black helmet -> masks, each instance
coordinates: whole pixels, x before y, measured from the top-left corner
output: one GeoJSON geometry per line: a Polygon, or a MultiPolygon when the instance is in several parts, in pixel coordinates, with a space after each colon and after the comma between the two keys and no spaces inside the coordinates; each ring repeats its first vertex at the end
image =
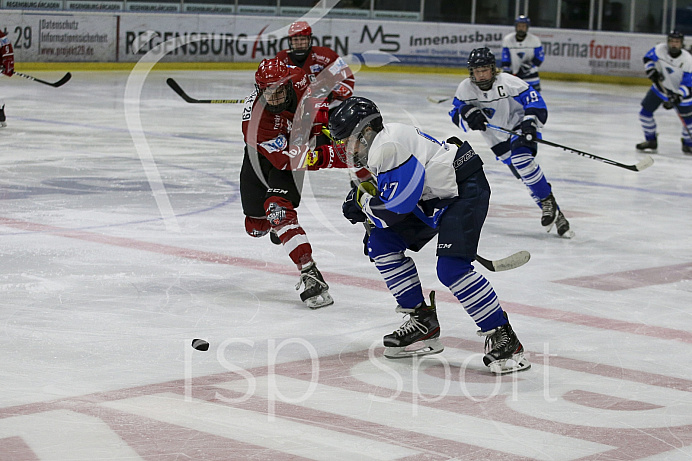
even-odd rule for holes
{"type": "Polygon", "coordinates": [[[676,30],[671,30],[667,36],[667,40],[668,52],[671,57],[675,58],[679,56],[682,52],[682,48],[684,45],[684,35],[680,32],[676,30]],[[669,42],[673,39],[680,40],[680,47],[671,47],[669,42]]]}
{"type": "Polygon", "coordinates": [[[684,40],[684,35],[680,32],[676,30],[671,30],[668,34],[667,38],[670,39],[677,39],[684,40]]]}
{"type": "MultiPolygon", "coordinates": [[[[335,141],[342,141],[354,135],[358,135],[361,142],[367,149],[367,145],[362,138],[362,133],[367,127],[371,127],[376,133],[383,129],[383,123],[381,114],[378,108],[374,102],[368,99],[361,97],[352,97],[347,99],[339,105],[329,117],[329,130],[332,137],[335,141]]],[[[357,166],[364,166],[367,162],[367,153],[365,152],[357,158],[348,158],[352,156],[343,149],[336,149],[340,157],[346,164],[357,166]]]]}
{"type": "Polygon", "coordinates": [[[378,132],[382,130],[382,118],[379,110],[375,103],[367,98],[359,97],[352,97],[347,99],[340,105],[335,110],[329,117],[329,129],[332,137],[336,140],[343,140],[354,134],[362,132],[368,125],[378,132]]]}
{"type": "Polygon", "coordinates": [[[496,62],[494,54],[487,47],[474,49],[470,54],[468,60],[468,67],[471,81],[477,85],[483,91],[490,89],[495,79],[496,73],[496,62]],[[477,81],[474,75],[473,69],[486,66],[490,66],[492,70],[492,76],[489,80],[477,81]]]}

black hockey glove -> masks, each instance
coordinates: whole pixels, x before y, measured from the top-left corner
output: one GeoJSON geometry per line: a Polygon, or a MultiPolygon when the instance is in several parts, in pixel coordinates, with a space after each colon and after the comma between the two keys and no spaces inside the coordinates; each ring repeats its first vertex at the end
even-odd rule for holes
{"type": "Polygon", "coordinates": [[[522,134],[525,139],[530,142],[535,141],[537,133],[537,128],[534,119],[526,119],[522,121],[520,126],[521,128],[522,134]]]}
{"type": "Polygon", "coordinates": [[[652,67],[646,70],[647,77],[655,84],[658,83],[661,79],[660,80],[660,75],[656,68],[652,67]]]}
{"type": "Polygon", "coordinates": [[[469,110],[462,116],[464,120],[468,126],[471,130],[476,130],[485,131],[486,127],[487,119],[483,112],[477,107],[473,107],[473,108],[469,110]]]}
{"type": "Polygon", "coordinates": [[[360,205],[357,199],[357,188],[353,188],[349,193],[342,205],[342,212],[344,216],[353,224],[360,222],[365,222],[367,218],[360,205]]]}
{"type": "Polygon", "coordinates": [[[663,102],[663,107],[667,110],[669,110],[676,106],[680,104],[682,98],[680,94],[674,93],[669,93],[668,95],[667,93],[668,101],[663,102]]]}

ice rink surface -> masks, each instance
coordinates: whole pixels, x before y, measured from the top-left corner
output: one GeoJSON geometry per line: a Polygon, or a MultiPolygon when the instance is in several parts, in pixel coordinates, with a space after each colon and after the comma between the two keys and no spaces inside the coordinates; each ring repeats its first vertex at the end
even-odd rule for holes
{"type": "MultiPolygon", "coordinates": [[[[362,253],[363,230],[341,217],[341,204],[350,187],[345,171],[310,172],[298,213],[336,304],[314,312],[303,306],[294,287],[299,275],[281,247],[245,235],[237,185],[243,148],[240,126],[241,105],[186,104],[164,84],[173,76],[190,95],[204,99],[242,98],[252,90],[253,72],[156,72],[128,80],[128,72],[76,72],[68,84],[56,89],[16,77],[1,80],[9,126],[0,131],[0,370],[0,460],[450,460],[677,460],[692,459],[692,158],[680,152],[680,121],[672,111],[657,111],[660,149],[651,168],[637,173],[542,145],[538,159],[577,237],[569,241],[543,231],[538,209],[521,183],[493,156],[478,133],[463,134],[448,121],[448,104],[432,104],[425,98],[452,96],[460,77],[366,72],[356,74],[356,94],[376,100],[387,121],[411,123],[441,140],[453,134],[469,140],[482,157],[494,193],[478,253],[493,260],[524,249],[532,254],[529,264],[511,271],[491,273],[477,266],[494,286],[533,365],[527,372],[496,378],[482,364],[483,343],[470,317],[436,278],[434,243],[414,255],[425,291],[436,290],[445,352],[422,360],[382,358],[381,338],[403,322],[378,272],[362,253]],[[192,338],[205,338],[212,346],[206,353],[190,348],[192,338]]],[[[643,140],[637,116],[646,87],[543,81],[543,94],[550,112],[543,138],[631,165],[643,159],[633,146],[643,140]]],[[[62,72],[36,72],[36,77],[57,81],[62,72]]]]}

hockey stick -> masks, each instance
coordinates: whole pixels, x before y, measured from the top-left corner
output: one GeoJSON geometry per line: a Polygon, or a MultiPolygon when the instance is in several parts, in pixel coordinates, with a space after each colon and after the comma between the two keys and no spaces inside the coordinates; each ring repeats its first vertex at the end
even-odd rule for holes
{"type": "Polygon", "coordinates": [[[243,99],[208,99],[202,100],[193,98],[188,95],[178,84],[173,78],[168,78],[166,81],[170,88],[178,94],[184,100],[189,103],[195,103],[218,104],[230,104],[243,103],[246,101],[243,99]]]}
{"type": "Polygon", "coordinates": [[[14,74],[24,78],[57,88],[65,84],[70,80],[72,76],[70,72],[68,72],[59,80],[55,82],[50,82],[39,79],[30,75],[25,74],[18,72],[14,72],[14,74]]]}
{"type": "Polygon", "coordinates": [[[485,268],[493,272],[505,271],[517,268],[528,262],[530,258],[530,252],[523,250],[506,257],[498,260],[488,260],[476,254],[476,260],[485,268]]]}
{"type": "Polygon", "coordinates": [[[450,97],[439,99],[431,98],[433,97],[429,96],[427,97],[428,101],[429,101],[433,103],[438,104],[445,102],[453,98],[451,97],[450,97]]]}
{"type": "MultiPolygon", "coordinates": [[[[633,171],[641,171],[651,166],[654,162],[652,157],[648,156],[638,163],[634,165],[628,165],[609,159],[586,152],[552,142],[540,138],[532,139],[526,137],[528,141],[534,141],[543,144],[562,149],[566,151],[571,152],[584,157],[600,161],[604,163],[619,167],[633,171]]],[[[515,136],[523,136],[522,134],[517,132],[494,125],[486,122],[486,127],[515,136]]]]}

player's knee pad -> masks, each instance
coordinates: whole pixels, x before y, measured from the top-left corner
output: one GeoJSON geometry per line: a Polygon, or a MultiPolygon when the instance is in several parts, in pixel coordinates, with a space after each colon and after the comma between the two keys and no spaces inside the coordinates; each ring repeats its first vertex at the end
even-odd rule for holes
{"type": "Polygon", "coordinates": [[[516,151],[513,151],[511,158],[512,164],[523,178],[527,173],[533,171],[536,167],[536,163],[534,160],[534,155],[531,151],[526,148],[521,148],[516,151]]]}
{"type": "Polygon", "coordinates": [[[532,155],[535,156],[537,152],[537,143],[534,141],[527,141],[524,136],[518,136],[512,140],[511,145],[512,157],[517,152],[524,151],[528,152],[532,155]]]}
{"type": "Polygon", "coordinates": [[[445,286],[450,287],[460,280],[466,274],[473,270],[473,268],[470,261],[462,258],[446,256],[439,256],[437,262],[437,274],[438,278],[445,286]]]}
{"type": "Polygon", "coordinates": [[[403,260],[404,256],[404,252],[407,248],[406,244],[399,235],[389,229],[373,228],[368,239],[368,253],[370,258],[375,260],[384,255],[392,255],[396,253],[400,253],[403,260]]]}
{"type": "Polygon", "coordinates": [[[683,119],[686,124],[689,125],[692,121],[692,106],[688,106],[680,105],[678,108],[680,115],[683,119]]]}
{"type": "Polygon", "coordinates": [[[649,118],[653,117],[653,112],[649,110],[646,110],[643,106],[639,113],[640,117],[649,118]]]}
{"type": "Polygon", "coordinates": [[[290,224],[297,224],[297,213],[293,207],[293,204],[288,200],[278,197],[270,197],[264,203],[267,220],[270,226],[274,228],[280,228],[290,224]]]}
{"type": "Polygon", "coordinates": [[[266,218],[267,217],[257,218],[245,216],[245,227],[247,234],[253,237],[258,238],[263,236],[267,234],[270,230],[270,225],[266,218]]]}

